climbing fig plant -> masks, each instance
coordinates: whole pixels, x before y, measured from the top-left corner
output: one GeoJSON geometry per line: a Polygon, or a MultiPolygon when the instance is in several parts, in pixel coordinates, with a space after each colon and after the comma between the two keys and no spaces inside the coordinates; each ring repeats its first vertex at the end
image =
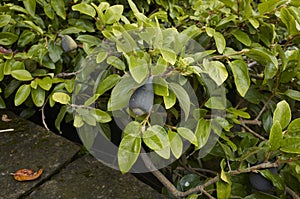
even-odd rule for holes
{"type": "Polygon", "coordinates": [[[42,120],[47,129],[46,112],[58,107],[55,127],[59,132],[62,123],[73,123],[85,147],[93,153],[100,139],[109,142],[116,136],[120,137],[120,142],[114,144],[110,151],[116,159],[117,167],[122,173],[139,171],[141,163],[159,179],[164,186],[162,193],[179,198],[259,198],[299,198],[300,188],[300,90],[300,4],[298,0],[190,0],[186,1],[170,0],[121,0],[117,1],[75,0],[34,0],[12,1],[3,0],[0,4],[0,106],[18,112],[21,116],[29,118],[41,109],[42,120]],[[116,126],[122,132],[118,135],[112,129],[116,126]]]}

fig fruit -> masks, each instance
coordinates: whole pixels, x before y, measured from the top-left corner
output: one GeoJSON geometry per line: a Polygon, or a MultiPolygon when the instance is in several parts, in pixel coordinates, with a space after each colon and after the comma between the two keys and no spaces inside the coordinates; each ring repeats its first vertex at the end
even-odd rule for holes
{"type": "Polygon", "coordinates": [[[62,47],[65,52],[68,52],[73,50],[77,48],[77,43],[68,35],[62,35],[62,39],[61,41],[62,47]]]}

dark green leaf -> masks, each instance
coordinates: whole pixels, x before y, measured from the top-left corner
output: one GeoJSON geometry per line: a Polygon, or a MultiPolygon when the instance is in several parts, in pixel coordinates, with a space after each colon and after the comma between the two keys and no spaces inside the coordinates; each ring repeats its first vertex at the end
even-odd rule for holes
{"type": "Polygon", "coordinates": [[[30,15],[33,16],[35,15],[36,5],[36,0],[23,0],[23,5],[24,3],[25,8],[30,15]]]}
{"type": "Polygon", "coordinates": [[[0,45],[11,45],[15,42],[17,41],[18,37],[19,36],[13,33],[7,32],[0,32],[0,45]]]}
{"type": "Polygon", "coordinates": [[[209,136],[211,132],[211,126],[210,122],[204,119],[205,118],[200,118],[197,124],[197,126],[195,132],[196,137],[198,141],[198,147],[195,149],[199,149],[201,148],[207,143],[209,136]]]}
{"type": "Polygon", "coordinates": [[[23,47],[31,42],[35,39],[35,34],[32,32],[28,30],[24,30],[21,34],[19,39],[18,42],[18,46],[23,47]]]}
{"type": "Polygon", "coordinates": [[[61,49],[62,48],[58,46],[53,42],[55,41],[50,40],[48,46],[49,56],[54,63],[55,63],[61,59],[61,54],[62,56],[63,50],[61,49]]]}
{"type": "Polygon", "coordinates": [[[51,0],[51,5],[53,9],[59,17],[60,17],[65,20],[66,18],[65,4],[64,1],[60,0],[51,0]]]}
{"type": "Polygon", "coordinates": [[[0,15],[0,28],[5,26],[9,23],[11,19],[11,15],[0,15]]]}
{"type": "Polygon", "coordinates": [[[190,98],[188,94],[184,88],[178,84],[176,83],[171,82],[169,85],[170,88],[176,96],[183,111],[185,116],[185,119],[186,121],[189,116],[190,110],[190,98]]]}
{"type": "Polygon", "coordinates": [[[289,89],[284,93],[284,94],[289,97],[295,100],[300,101],[300,92],[295,90],[289,89]]]}
{"type": "Polygon", "coordinates": [[[32,87],[31,92],[31,97],[35,105],[35,106],[40,107],[44,104],[45,98],[45,90],[44,90],[39,87],[35,88],[37,89],[33,89],[32,87]]]}
{"type": "Polygon", "coordinates": [[[28,97],[30,94],[31,88],[29,84],[25,84],[21,86],[20,86],[16,93],[14,100],[15,105],[18,106],[22,104],[28,97]]]}
{"type": "Polygon", "coordinates": [[[5,102],[1,96],[0,97],[0,109],[5,109],[6,107],[6,106],[5,102]]]}

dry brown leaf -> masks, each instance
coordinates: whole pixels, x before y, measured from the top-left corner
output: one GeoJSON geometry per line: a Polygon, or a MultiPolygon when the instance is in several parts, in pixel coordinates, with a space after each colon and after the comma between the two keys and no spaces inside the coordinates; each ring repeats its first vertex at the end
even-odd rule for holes
{"type": "Polygon", "coordinates": [[[40,177],[43,172],[43,171],[44,170],[40,169],[36,172],[30,169],[21,169],[12,174],[13,175],[15,180],[20,181],[27,181],[34,180],[40,177]]]}
{"type": "Polygon", "coordinates": [[[5,114],[3,114],[2,117],[2,121],[7,122],[9,122],[13,119],[9,119],[7,115],[5,114]]]}

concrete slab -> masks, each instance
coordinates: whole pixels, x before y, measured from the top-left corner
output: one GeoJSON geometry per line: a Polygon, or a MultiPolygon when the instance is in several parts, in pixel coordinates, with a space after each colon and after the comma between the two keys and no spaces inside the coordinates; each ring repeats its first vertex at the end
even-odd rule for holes
{"type": "Polygon", "coordinates": [[[155,191],[147,185],[138,180],[130,174],[121,175],[120,172],[105,166],[90,155],[86,155],[71,163],[59,173],[42,185],[27,198],[30,199],[38,199],[42,198],[53,199],[61,198],[66,199],[139,199],[160,199],[167,198],[166,196],[162,195],[155,191]]]}
{"type": "Polygon", "coordinates": [[[74,155],[78,153],[80,147],[73,143],[53,133],[48,131],[41,127],[33,123],[16,116],[10,112],[0,111],[0,118],[4,113],[12,120],[8,122],[0,121],[0,129],[5,129],[14,128],[13,132],[0,133],[0,198],[7,199],[17,198],[28,192],[58,171],[71,160],[74,155]],[[36,170],[41,168],[45,171],[38,180],[33,181],[19,182],[14,180],[10,173],[13,173],[18,170],[25,168],[36,170]]]}

